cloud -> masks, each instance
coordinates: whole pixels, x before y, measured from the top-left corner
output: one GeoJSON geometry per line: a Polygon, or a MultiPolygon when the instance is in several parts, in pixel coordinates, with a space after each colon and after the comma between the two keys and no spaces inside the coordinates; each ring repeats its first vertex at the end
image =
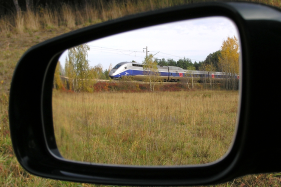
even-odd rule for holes
{"type": "MultiPolygon", "coordinates": [[[[141,63],[145,56],[144,49],[147,45],[150,54],[156,54],[157,52],[156,58],[162,58],[178,60],[180,58],[189,58],[193,61],[201,61],[205,59],[207,55],[220,49],[223,41],[230,37],[235,36],[239,38],[239,34],[235,25],[230,19],[223,17],[209,17],[207,18],[193,19],[191,20],[175,22],[141,29],[115,35],[104,38],[88,43],[88,45],[92,48],[88,55],[90,61],[90,65],[94,66],[100,63],[106,68],[107,68],[111,62],[114,65],[123,61],[130,61],[135,60],[141,63]]],[[[59,61],[63,62],[66,60],[61,60],[59,61]]]]}

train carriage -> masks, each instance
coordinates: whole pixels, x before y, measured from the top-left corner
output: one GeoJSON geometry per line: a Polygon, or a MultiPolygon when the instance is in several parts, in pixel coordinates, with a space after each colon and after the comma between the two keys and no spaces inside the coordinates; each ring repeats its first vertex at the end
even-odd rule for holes
{"type": "MultiPolygon", "coordinates": [[[[157,80],[167,82],[175,82],[186,81],[187,79],[192,77],[195,81],[199,82],[203,82],[211,78],[218,80],[222,79],[227,78],[227,74],[223,72],[202,71],[192,70],[185,70],[179,67],[173,66],[157,66],[158,69],[157,72],[151,72],[147,70],[144,70],[143,65],[143,64],[134,63],[130,62],[119,62],[109,73],[110,78],[115,79],[120,79],[125,76],[127,77],[131,77],[135,80],[140,80],[142,81],[146,79],[149,74],[155,73],[157,78],[157,80]]],[[[239,75],[235,75],[235,79],[239,79],[239,75]]]]}

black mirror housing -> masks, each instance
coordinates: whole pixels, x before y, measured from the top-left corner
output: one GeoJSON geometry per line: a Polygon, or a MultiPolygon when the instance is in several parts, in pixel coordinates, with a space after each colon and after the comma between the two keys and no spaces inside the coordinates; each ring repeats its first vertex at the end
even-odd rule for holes
{"type": "Polygon", "coordinates": [[[10,91],[10,97],[9,116],[12,141],[15,153],[19,162],[23,168],[35,175],[54,179],[101,184],[136,185],[207,185],[224,182],[243,175],[265,172],[274,172],[281,171],[281,163],[278,159],[281,157],[280,142],[279,112],[276,108],[280,105],[280,94],[273,90],[279,83],[279,57],[281,42],[281,13],[278,9],[259,4],[231,2],[233,3],[206,3],[181,6],[134,15],[83,28],[46,41],[29,49],[20,60],[15,70],[10,91]],[[234,142],[226,156],[216,162],[201,165],[161,167],[126,166],[82,163],[63,159],[59,152],[55,141],[52,116],[52,93],[53,77],[57,61],[62,52],[68,48],[87,42],[122,32],[169,22],[210,16],[223,16],[232,20],[236,25],[240,35],[242,59],[240,83],[240,101],[238,123],[234,142]],[[265,64],[271,63],[270,69],[266,72],[265,64]],[[31,79],[33,84],[27,84],[31,79]]]}

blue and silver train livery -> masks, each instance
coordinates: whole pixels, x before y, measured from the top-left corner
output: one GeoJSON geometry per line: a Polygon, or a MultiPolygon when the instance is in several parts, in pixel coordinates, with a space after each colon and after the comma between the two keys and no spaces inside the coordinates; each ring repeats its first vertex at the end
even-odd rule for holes
{"type": "MultiPolygon", "coordinates": [[[[202,78],[224,78],[226,73],[220,72],[197,71],[195,70],[186,70],[179,67],[173,66],[157,66],[158,70],[158,75],[161,80],[169,82],[179,81],[186,78],[187,77],[202,78]]],[[[113,79],[119,79],[123,77],[124,76],[130,76],[134,78],[136,80],[143,80],[145,79],[147,75],[147,71],[143,69],[143,65],[138,63],[130,62],[120,62],[109,72],[109,76],[113,79]]]]}

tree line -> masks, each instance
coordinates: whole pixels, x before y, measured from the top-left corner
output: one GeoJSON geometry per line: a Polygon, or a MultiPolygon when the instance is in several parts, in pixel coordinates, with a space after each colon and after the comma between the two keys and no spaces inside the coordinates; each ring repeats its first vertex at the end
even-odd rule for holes
{"type": "MultiPolygon", "coordinates": [[[[151,55],[145,58],[144,62],[143,62],[145,70],[148,70],[147,76],[149,80],[151,87],[151,91],[154,91],[153,82],[157,81],[158,71],[156,65],[165,66],[175,66],[180,67],[184,69],[191,70],[195,70],[217,72],[221,72],[224,78],[216,82],[220,84],[223,88],[228,89],[238,89],[239,85],[239,46],[238,39],[234,36],[232,37],[228,37],[222,44],[221,49],[212,53],[208,55],[204,61],[192,63],[190,59],[186,58],[176,61],[172,59],[164,60],[166,59],[156,59],[151,55]]],[[[211,86],[214,81],[211,77],[206,77],[203,79],[204,83],[208,82],[211,86]]],[[[193,77],[192,73],[188,72],[186,77],[190,77],[193,86],[193,77]]]]}
{"type": "MultiPolygon", "coordinates": [[[[166,59],[157,59],[151,54],[146,57],[142,63],[147,76],[147,81],[149,81],[151,91],[153,91],[155,85],[154,83],[158,81],[159,74],[157,65],[164,66],[175,66],[190,70],[197,70],[219,72],[224,73],[223,87],[226,89],[238,89],[238,83],[237,76],[239,76],[239,46],[237,38],[235,37],[228,37],[223,43],[220,50],[217,51],[208,55],[204,61],[192,63],[190,59],[186,58],[176,61],[172,59],[164,60],[166,59]]],[[[93,85],[97,79],[109,79],[109,72],[111,69],[111,65],[108,69],[104,70],[100,64],[93,67],[90,67],[87,57],[90,48],[87,44],[83,44],[68,50],[68,55],[65,61],[65,66],[64,68],[58,63],[55,73],[54,82],[55,80],[54,87],[59,88],[63,86],[60,76],[65,76],[69,80],[63,85],[67,85],[68,89],[79,92],[82,91],[93,92],[93,85]]],[[[193,79],[192,75],[187,76],[192,78],[192,83],[193,83],[193,79]]]]}
{"type": "Polygon", "coordinates": [[[65,60],[65,68],[62,67],[60,62],[58,62],[55,72],[54,79],[54,86],[56,89],[60,89],[65,86],[70,90],[77,92],[85,91],[88,92],[93,92],[93,86],[96,82],[96,79],[109,79],[109,72],[111,67],[107,70],[103,71],[103,67],[99,64],[93,67],[90,66],[87,56],[88,56],[88,52],[90,48],[87,44],[83,44],[78,46],[68,49],[68,54],[65,60]],[[63,81],[62,79],[63,76],[63,81]]]}
{"type": "Polygon", "coordinates": [[[191,70],[199,70],[206,71],[204,70],[216,71],[220,71],[219,60],[220,55],[221,57],[221,50],[219,50],[215,52],[209,54],[204,61],[198,61],[192,62],[191,59],[187,58],[180,59],[176,61],[172,59],[166,59],[164,58],[160,59],[156,59],[157,65],[162,66],[175,66],[180,67],[184,69],[191,70]]]}

